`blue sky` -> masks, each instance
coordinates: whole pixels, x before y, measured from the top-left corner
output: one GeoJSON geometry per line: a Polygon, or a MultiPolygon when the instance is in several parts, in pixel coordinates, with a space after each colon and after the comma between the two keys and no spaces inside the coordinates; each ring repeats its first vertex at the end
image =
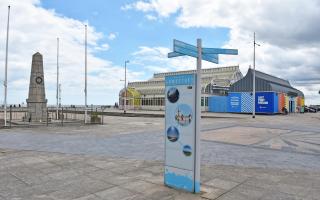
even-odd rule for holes
{"type": "MultiPolygon", "coordinates": [[[[107,51],[94,54],[100,57],[111,61],[117,65],[122,65],[126,59],[133,60],[132,53],[138,50],[138,47],[143,46],[161,46],[171,48],[172,46],[172,40],[175,38],[187,42],[195,44],[197,38],[203,38],[203,45],[214,47],[221,47],[229,38],[229,30],[226,28],[184,28],[178,27],[175,23],[174,16],[169,17],[156,22],[146,19],[143,13],[140,13],[133,10],[122,10],[121,7],[128,4],[133,3],[133,1],[125,1],[121,0],[117,1],[105,1],[97,0],[83,1],[70,0],[66,1],[62,0],[46,0],[41,2],[41,6],[47,9],[54,9],[57,13],[70,18],[77,19],[81,21],[86,21],[98,31],[107,36],[111,33],[115,33],[117,38],[111,41],[107,41],[106,37],[99,42],[108,42],[111,48],[107,51]]],[[[144,70],[144,66],[130,63],[128,66],[133,71],[139,71],[144,70]]],[[[143,78],[151,78],[152,73],[148,72],[143,78]]]]}
{"type": "MultiPolygon", "coordinates": [[[[113,104],[118,101],[118,95],[124,84],[119,80],[124,78],[124,61],[129,59],[128,70],[128,81],[146,80],[152,77],[153,73],[191,69],[195,69],[195,59],[188,57],[183,57],[168,59],[166,55],[172,50],[172,39],[178,39],[188,43],[195,44],[197,38],[202,38],[204,47],[218,47],[239,49],[239,56],[219,56],[219,65],[203,62],[203,68],[234,65],[239,65],[241,72],[245,75],[252,62],[253,48],[253,32],[256,32],[257,42],[262,45],[256,49],[256,66],[258,70],[271,74],[290,81],[293,86],[304,92],[307,104],[320,104],[320,97],[318,93],[320,86],[320,38],[319,33],[320,5],[317,0],[312,0],[305,2],[297,0],[268,1],[254,0],[216,0],[212,1],[204,0],[152,0],[110,1],[92,0],[88,1],[64,0],[0,0],[0,63],[4,63],[5,49],[7,6],[11,4],[11,16],[9,48],[8,95],[9,103],[22,103],[27,98],[32,54],[39,51],[44,57],[44,65],[46,92],[48,103],[52,105],[56,103],[56,38],[60,37],[60,81],[62,85],[62,104],[84,104],[84,24],[88,24],[88,99],[89,104],[113,104]]],[[[0,81],[4,81],[4,74],[0,73],[0,81]]],[[[4,65],[0,64],[0,71],[4,71],[4,65]]],[[[0,103],[4,100],[1,92],[0,103]]]]}

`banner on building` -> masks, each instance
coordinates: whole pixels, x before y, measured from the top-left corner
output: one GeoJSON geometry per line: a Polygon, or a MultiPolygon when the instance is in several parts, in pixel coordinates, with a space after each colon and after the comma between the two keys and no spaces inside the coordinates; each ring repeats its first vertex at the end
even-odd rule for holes
{"type": "Polygon", "coordinates": [[[274,113],[275,108],[274,107],[274,97],[275,93],[273,92],[260,92],[256,93],[256,112],[261,113],[274,113]]]}
{"type": "Polygon", "coordinates": [[[229,112],[240,113],[241,111],[241,93],[229,93],[228,100],[227,111],[229,112]]]}

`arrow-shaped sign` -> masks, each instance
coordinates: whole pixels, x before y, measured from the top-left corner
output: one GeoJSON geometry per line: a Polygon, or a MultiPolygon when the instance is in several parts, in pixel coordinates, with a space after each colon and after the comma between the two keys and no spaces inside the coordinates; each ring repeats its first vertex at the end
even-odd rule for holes
{"type": "MultiPolygon", "coordinates": [[[[183,42],[178,40],[174,40],[174,48],[173,46],[174,52],[169,53],[168,56],[169,58],[186,55],[191,56],[197,58],[198,56],[197,47],[183,42]]],[[[202,59],[210,62],[217,63],[218,63],[218,55],[216,54],[202,54],[202,59]]]]}
{"type": "MultiPolygon", "coordinates": [[[[177,40],[174,39],[173,44],[173,52],[169,53],[168,54],[168,58],[182,56],[186,55],[197,58],[198,56],[198,50],[196,46],[177,40]]],[[[236,49],[230,49],[212,48],[203,48],[201,49],[202,55],[202,60],[205,60],[214,63],[218,64],[219,58],[219,54],[234,55],[238,55],[238,50],[236,49]]]]}
{"type": "MultiPolygon", "coordinates": [[[[214,48],[202,48],[202,54],[219,54],[234,55],[238,55],[238,50],[236,49],[232,49],[214,48]]],[[[196,46],[188,44],[184,42],[178,40],[174,40],[174,48],[176,47],[180,47],[186,49],[197,52],[198,51],[196,46]]]]}
{"type": "MultiPolygon", "coordinates": [[[[177,46],[175,46],[174,49],[174,55],[186,55],[197,58],[198,56],[198,55],[197,51],[193,51],[189,49],[184,48],[177,46]]],[[[218,63],[218,55],[214,54],[202,54],[202,59],[210,62],[217,63],[218,63]]]]}
{"type": "Polygon", "coordinates": [[[205,54],[221,54],[234,55],[238,55],[238,50],[236,49],[229,49],[213,48],[202,48],[202,53],[205,54]]]}

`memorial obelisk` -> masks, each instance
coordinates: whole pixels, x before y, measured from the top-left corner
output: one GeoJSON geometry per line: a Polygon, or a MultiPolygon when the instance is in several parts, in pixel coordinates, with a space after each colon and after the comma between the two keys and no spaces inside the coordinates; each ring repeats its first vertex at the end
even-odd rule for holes
{"type": "Polygon", "coordinates": [[[29,91],[28,100],[27,98],[28,115],[26,120],[32,122],[41,122],[46,121],[47,117],[47,100],[45,94],[44,74],[43,67],[43,59],[42,55],[38,52],[33,55],[32,60],[31,73],[30,78],[29,91]]]}

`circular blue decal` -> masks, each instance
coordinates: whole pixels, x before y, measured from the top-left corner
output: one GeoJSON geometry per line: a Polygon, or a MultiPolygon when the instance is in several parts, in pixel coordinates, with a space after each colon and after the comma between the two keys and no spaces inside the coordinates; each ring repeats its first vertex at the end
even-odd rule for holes
{"type": "Polygon", "coordinates": [[[174,103],[178,101],[179,97],[179,92],[177,88],[173,87],[169,89],[167,93],[167,97],[169,101],[169,102],[174,103]]]}
{"type": "Polygon", "coordinates": [[[183,148],[183,152],[185,156],[191,156],[192,154],[192,149],[189,145],[185,145],[183,148]]]}
{"type": "Polygon", "coordinates": [[[176,142],[179,138],[179,132],[177,128],[173,126],[172,126],[168,128],[167,131],[167,136],[168,140],[172,142],[176,142]]]}
{"type": "Polygon", "coordinates": [[[190,124],[192,120],[193,117],[192,110],[189,106],[185,104],[182,104],[178,106],[175,113],[175,119],[178,124],[182,126],[186,126],[190,124]]]}

